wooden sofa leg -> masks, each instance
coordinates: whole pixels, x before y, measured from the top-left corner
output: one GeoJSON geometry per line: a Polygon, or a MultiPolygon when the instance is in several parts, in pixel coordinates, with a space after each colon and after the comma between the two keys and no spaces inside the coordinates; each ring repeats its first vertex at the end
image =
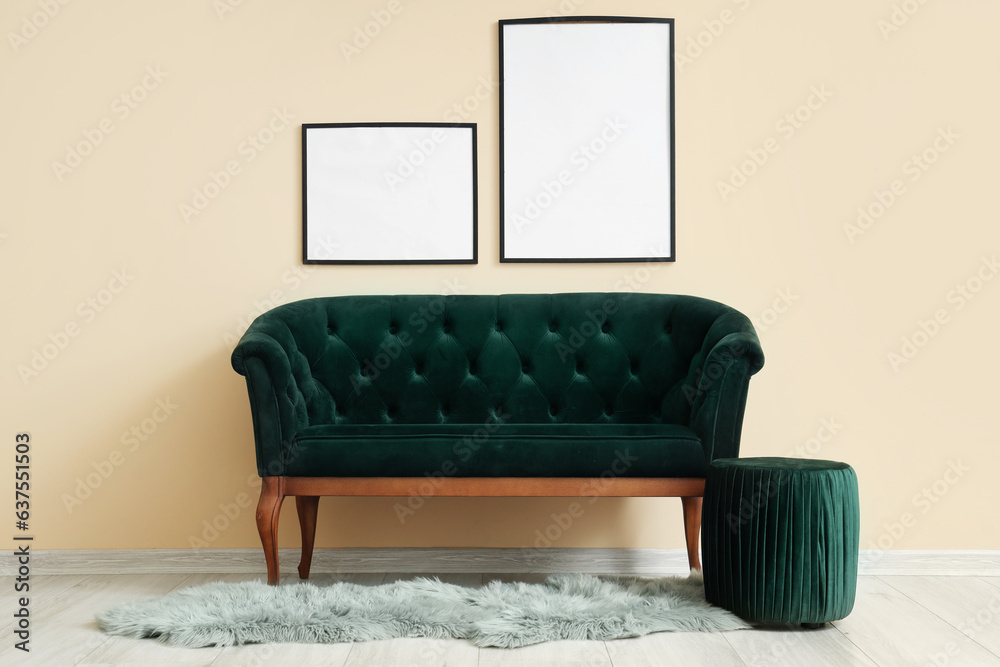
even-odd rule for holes
{"type": "Polygon", "coordinates": [[[298,568],[300,579],[308,579],[312,560],[315,537],[318,510],[319,496],[296,496],[296,507],[300,525],[301,535],[301,558],[298,568]]]}
{"type": "Polygon", "coordinates": [[[691,569],[702,570],[698,551],[701,525],[703,497],[698,496],[681,497],[684,519],[684,524],[687,550],[689,565],[691,569]]]}
{"type": "Polygon", "coordinates": [[[277,537],[278,522],[282,503],[284,498],[283,485],[283,477],[263,477],[261,493],[256,512],[256,519],[267,566],[269,585],[278,585],[279,571],[277,537]]]}

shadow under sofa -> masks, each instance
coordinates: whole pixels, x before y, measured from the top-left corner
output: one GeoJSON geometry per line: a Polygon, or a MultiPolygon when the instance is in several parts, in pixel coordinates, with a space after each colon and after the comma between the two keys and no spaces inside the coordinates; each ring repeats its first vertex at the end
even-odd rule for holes
{"type": "Polygon", "coordinates": [[[231,354],[233,368],[247,379],[258,468],[263,483],[256,516],[271,585],[278,583],[277,525],[283,498],[294,495],[303,539],[299,576],[308,579],[320,496],[409,496],[418,482],[434,476],[435,496],[651,496],[681,497],[689,565],[699,570],[698,543],[706,472],[713,459],[737,457],[749,380],[764,364],[758,339],[749,318],[725,305],[699,297],[625,292],[552,294],[343,296],[314,298],[284,304],[256,318],[231,354]]]}

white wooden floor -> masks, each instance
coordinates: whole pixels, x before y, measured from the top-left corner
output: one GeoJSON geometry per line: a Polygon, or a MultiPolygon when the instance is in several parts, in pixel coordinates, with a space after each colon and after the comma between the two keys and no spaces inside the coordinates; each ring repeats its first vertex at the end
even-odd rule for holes
{"type": "MultiPolygon", "coordinates": [[[[410,639],[339,645],[274,644],[231,648],[182,649],[165,647],[151,640],[137,641],[105,636],[95,627],[94,614],[118,603],[161,595],[175,588],[216,581],[240,581],[260,578],[252,574],[146,574],[138,575],[33,575],[31,654],[14,649],[10,604],[0,618],[0,665],[171,665],[224,667],[323,666],[435,665],[499,667],[505,665],[572,665],[628,667],[643,665],[704,666],[708,667],[785,665],[814,667],[947,665],[951,667],[1000,665],[1000,577],[946,576],[864,576],[859,579],[858,600],[850,617],[814,631],[778,626],[726,633],[663,633],[629,640],[554,642],[515,650],[481,649],[463,641],[410,639]]],[[[503,575],[450,573],[439,575],[443,581],[472,586],[491,579],[533,581],[542,580],[548,575],[503,575]]],[[[428,573],[406,574],[313,575],[315,584],[343,580],[372,584],[428,573]]],[[[12,591],[13,577],[0,577],[0,590],[12,591]]]]}

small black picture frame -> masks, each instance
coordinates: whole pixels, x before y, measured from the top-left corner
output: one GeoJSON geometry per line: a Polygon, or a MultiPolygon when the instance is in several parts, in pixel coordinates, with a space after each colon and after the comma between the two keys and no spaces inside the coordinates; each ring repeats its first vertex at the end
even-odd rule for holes
{"type": "Polygon", "coordinates": [[[303,263],[308,264],[474,264],[478,262],[478,236],[477,145],[476,124],[424,123],[312,123],[302,125],[302,177],[303,263]]]}

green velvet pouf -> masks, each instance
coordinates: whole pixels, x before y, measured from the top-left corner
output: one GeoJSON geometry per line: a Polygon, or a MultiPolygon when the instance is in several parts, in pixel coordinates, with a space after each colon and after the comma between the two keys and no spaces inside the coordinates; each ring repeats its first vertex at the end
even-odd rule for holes
{"type": "Polygon", "coordinates": [[[859,502],[856,472],[847,464],[832,461],[787,458],[737,458],[715,460],[708,471],[705,491],[702,527],[703,572],[707,600],[751,621],[815,624],[841,619],[849,614],[855,602],[859,547],[859,502]]]}

